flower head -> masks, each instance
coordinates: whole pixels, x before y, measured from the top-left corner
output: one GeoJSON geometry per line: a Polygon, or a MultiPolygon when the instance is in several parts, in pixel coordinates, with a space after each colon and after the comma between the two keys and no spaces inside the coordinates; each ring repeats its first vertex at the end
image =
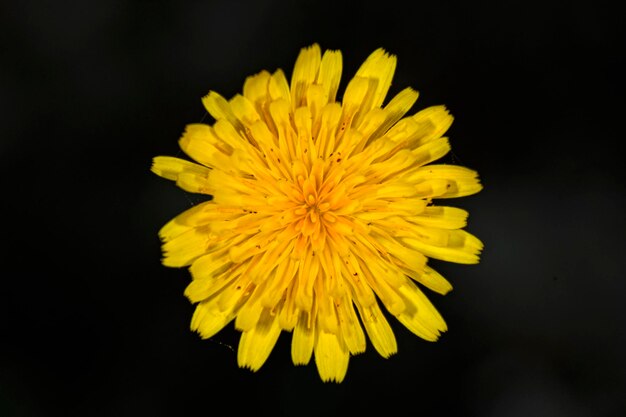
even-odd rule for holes
{"type": "Polygon", "coordinates": [[[291,354],[294,364],[307,364],[313,356],[322,381],[343,381],[350,356],[366,350],[366,333],[371,344],[384,358],[396,353],[397,343],[386,316],[393,316],[417,336],[432,342],[448,327],[421,290],[422,286],[444,295],[452,286],[427,264],[428,258],[467,264],[478,263],[482,242],[464,230],[468,213],[462,209],[434,204],[435,200],[466,196],[482,190],[475,171],[456,165],[431,164],[451,150],[447,137],[443,136],[453,119],[444,106],[429,107],[405,118],[419,94],[408,87],[384,104],[396,66],[396,57],[379,48],[366,59],[347,86],[340,102],[337,97],[343,65],[340,51],[324,51],[316,44],[301,50],[294,67],[290,83],[282,71],[261,72],[246,79],[241,93],[228,100],[212,91],[201,100],[215,124],[188,124],[178,144],[194,162],[162,155],[153,159],[152,171],[190,192],[211,195],[212,199],[195,206],[174,218],[159,231],[163,244],[163,264],[170,267],[189,267],[192,279],[184,294],[197,305],[190,326],[204,338],[210,338],[232,321],[241,335],[237,357],[239,366],[257,370],[264,364],[282,331],[292,332],[291,354]]]}

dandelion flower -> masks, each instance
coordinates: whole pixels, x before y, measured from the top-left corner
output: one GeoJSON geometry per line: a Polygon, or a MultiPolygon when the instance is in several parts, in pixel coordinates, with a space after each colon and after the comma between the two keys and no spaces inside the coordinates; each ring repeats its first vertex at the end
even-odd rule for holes
{"type": "Polygon", "coordinates": [[[246,79],[241,93],[228,100],[213,91],[201,99],[214,124],[188,124],[178,143],[193,162],[169,156],[155,156],[151,170],[187,191],[213,196],[174,218],[160,229],[165,267],[189,267],[192,279],[184,294],[196,306],[190,328],[208,339],[232,322],[241,335],[237,356],[239,366],[256,371],[264,364],[283,330],[292,333],[291,354],[294,365],[304,365],[314,358],[321,380],[341,382],[346,374],[350,356],[364,352],[368,343],[385,359],[397,352],[397,343],[388,318],[395,318],[417,336],[433,342],[447,329],[445,321],[422,292],[423,287],[444,295],[452,288],[449,282],[427,264],[429,258],[465,264],[478,263],[483,243],[464,230],[468,214],[464,209],[434,204],[436,200],[472,195],[482,189],[476,171],[456,165],[434,163],[451,149],[445,134],[453,119],[444,106],[433,106],[406,117],[419,94],[408,87],[385,103],[396,66],[396,57],[379,48],[364,61],[346,88],[340,101],[337,96],[342,70],[341,51],[323,51],[316,43],[300,51],[289,83],[282,69],[271,73],[263,71],[246,79]]]}

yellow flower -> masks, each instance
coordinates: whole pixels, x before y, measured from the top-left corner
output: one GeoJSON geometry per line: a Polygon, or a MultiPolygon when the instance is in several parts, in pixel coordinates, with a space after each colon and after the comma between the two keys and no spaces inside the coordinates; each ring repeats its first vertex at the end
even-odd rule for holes
{"type": "Polygon", "coordinates": [[[180,214],[160,229],[164,255],[163,264],[170,267],[189,267],[192,279],[184,294],[197,305],[190,326],[204,338],[210,338],[232,321],[241,334],[237,358],[239,366],[256,371],[264,364],[282,331],[292,332],[291,354],[294,364],[308,364],[313,355],[322,381],[343,381],[350,357],[366,350],[366,333],[372,346],[385,358],[397,352],[396,340],[386,316],[393,316],[420,338],[434,342],[447,327],[444,320],[422,292],[421,285],[443,295],[453,287],[427,264],[428,258],[467,264],[478,263],[483,243],[464,230],[468,213],[460,208],[434,205],[434,200],[466,196],[482,190],[476,172],[461,166],[431,163],[451,150],[447,137],[442,137],[453,121],[445,106],[433,106],[406,117],[419,94],[407,87],[383,106],[396,66],[396,57],[379,48],[370,55],[348,83],[341,102],[336,99],[342,71],[342,57],[340,51],[324,51],[316,44],[301,50],[294,67],[290,84],[282,71],[261,72],[244,80],[243,93],[228,100],[212,91],[201,100],[215,124],[188,124],[178,144],[195,163],[168,156],[154,157],[152,171],[189,192],[211,195],[211,199],[180,214]]]}

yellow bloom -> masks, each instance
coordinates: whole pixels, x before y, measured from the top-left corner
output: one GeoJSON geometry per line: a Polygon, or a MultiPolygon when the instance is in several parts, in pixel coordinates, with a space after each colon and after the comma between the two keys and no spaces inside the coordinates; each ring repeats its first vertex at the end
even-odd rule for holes
{"type": "Polygon", "coordinates": [[[197,305],[190,326],[204,338],[210,338],[231,322],[242,333],[237,356],[239,366],[256,371],[264,364],[282,331],[293,332],[291,353],[294,364],[307,364],[313,355],[322,381],[343,381],[350,356],[366,350],[366,333],[373,347],[385,358],[397,352],[396,340],[381,305],[415,335],[432,342],[447,328],[444,320],[422,292],[421,285],[443,295],[453,287],[427,264],[428,258],[470,264],[478,262],[483,243],[464,230],[468,213],[460,208],[433,205],[434,200],[472,195],[482,189],[475,171],[460,166],[430,163],[444,156],[451,149],[447,138],[442,136],[453,122],[445,106],[430,107],[405,118],[419,94],[407,87],[383,106],[396,66],[396,57],[379,48],[368,57],[347,85],[341,102],[336,97],[342,71],[342,57],[340,51],[324,51],[316,44],[301,50],[295,64],[290,84],[282,71],[261,72],[246,79],[242,93],[229,100],[212,91],[201,100],[215,121],[214,125],[188,124],[178,144],[195,163],[168,156],[154,157],[152,171],[188,191],[214,197],[178,215],[160,230],[164,253],[163,264],[170,267],[189,267],[192,279],[184,294],[197,305]]]}

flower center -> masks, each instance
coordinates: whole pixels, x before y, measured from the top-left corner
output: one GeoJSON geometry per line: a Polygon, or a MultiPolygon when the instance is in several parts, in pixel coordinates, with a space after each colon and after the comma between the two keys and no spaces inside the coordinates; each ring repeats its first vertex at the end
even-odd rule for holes
{"type": "Polygon", "coordinates": [[[304,209],[306,212],[306,218],[312,223],[316,223],[325,217],[330,216],[324,214],[328,211],[330,207],[330,203],[322,201],[323,200],[314,194],[310,194],[305,197],[306,203],[304,209]]]}
{"type": "Polygon", "coordinates": [[[337,208],[338,193],[343,195],[345,190],[337,187],[340,178],[333,169],[329,167],[330,163],[320,159],[313,162],[309,169],[301,168],[298,173],[294,175],[295,181],[294,185],[298,195],[296,199],[298,201],[293,208],[296,216],[296,228],[306,240],[310,242],[314,247],[323,246],[328,229],[338,220],[335,212],[337,208]]]}
{"type": "Polygon", "coordinates": [[[326,202],[323,195],[320,195],[320,191],[315,177],[311,176],[301,183],[302,191],[302,201],[305,202],[295,210],[295,214],[300,216],[300,226],[302,234],[316,240],[320,233],[324,231],[324,217],[330,208],[330,204],[326,202]]]}

